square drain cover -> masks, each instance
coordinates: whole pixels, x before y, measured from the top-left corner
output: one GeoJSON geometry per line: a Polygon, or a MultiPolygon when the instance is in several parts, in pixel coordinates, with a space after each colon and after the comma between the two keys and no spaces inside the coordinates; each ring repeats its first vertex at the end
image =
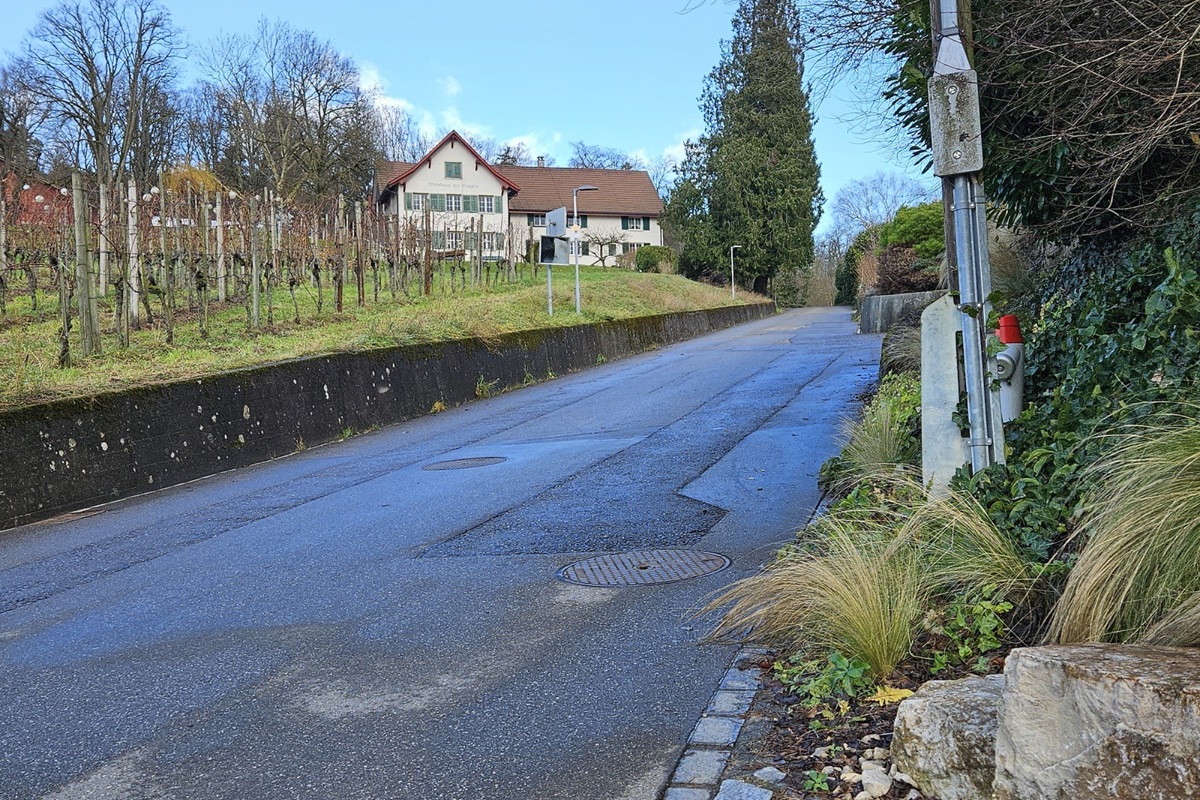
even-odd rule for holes
{"type": "Polygon", "coordinates": [[[590,586],[612,587],[669,583],[722,571],[730,564],[730,559],[722,555],[703,551],[683,549],[653,549],[597,556],[569,564],[557,573],[558,579],[571,583],[590,586]]]}

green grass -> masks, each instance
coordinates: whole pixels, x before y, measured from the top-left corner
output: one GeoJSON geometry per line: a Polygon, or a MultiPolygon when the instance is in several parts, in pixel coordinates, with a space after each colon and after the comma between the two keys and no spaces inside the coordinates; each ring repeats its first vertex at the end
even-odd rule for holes
{"type": "MultiPolygon", "coordinates": [[[[246,310],[240,303],[211,304],[207,339],[200,336],[197,312],[186,310],[186,294],[178,292],[174,343],[167,345],[160,299],[153,300],[154,327],[132,332],[130,346],[119,348],[110,299],[101,299],[102,355],[79,360],[79,327],[72,329],[73,367],[57,367],[58,303],[54,293],[40,293],[37,313],[32,312],[28,295],[9,296],[7,313],[0,323],[0,410],[20,408],[63,398],[92,396],[103,392],[155,384],[312,355],[469,338],[491,339],[506,333],[756,302],[764,299],[747,293],[731,301],[726,291],[674,275],[642,274],[622,270],[581,267],[582,315],[574,314],[573,271],[561,267],[554,272],[555,314],[548,318],[545,276],[455,293],[441,292],[436,276],[432,297],[399,295],[396,302],[382,289],[379,303],[373,302],[368,272],[366,306],[357,308],[355,287],[347,286],[342,315],[334,314],[333,292],[326,286],[322,314],[316,314],[316,290],[306,284],[296,289],[301,323],[294,324],[292,302],[285,288],[275,291],[274,326],[267,329],[267,298],[261,300],[260,331],[247,331],[246,310]]],[[[11,289],[20,289],[21,280],[10,280],[11,289]]]]}

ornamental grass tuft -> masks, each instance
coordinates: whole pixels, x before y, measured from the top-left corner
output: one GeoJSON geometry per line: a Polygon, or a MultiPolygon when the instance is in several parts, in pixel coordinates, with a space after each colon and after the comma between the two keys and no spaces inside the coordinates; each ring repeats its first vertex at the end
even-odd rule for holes
{"type": "Polygon", "coordinates": [[[1084,475],[1094,487],[1084,506],[1089,510],[1075,535],[1085,542],[1051,618],[1049,637],[1053,642],[1131,642],[1181,646],[1200,646],[1200,424],[1195,420],[1200,408],[1192,406],[1179,413],[1161,414],[1152,423],[1128,427],[1120,432],[1121,443],[1084,475]]]}

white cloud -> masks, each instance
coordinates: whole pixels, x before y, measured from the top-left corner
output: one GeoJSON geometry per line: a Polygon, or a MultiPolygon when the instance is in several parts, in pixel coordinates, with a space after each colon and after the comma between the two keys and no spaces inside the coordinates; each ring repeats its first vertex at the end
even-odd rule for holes
{"type": "Polygon", "coordinates": [[[374,65],[365,64],[360,67],[359,76],[359,84],[361,89],[372,97],[376,105],[380,107],[395,107],[411,114],[415,109],[413,104],[404,98],[389,96],[387,92],[388,82],[374,65]]]}
{"type": "Polygon", "coordinates": [[[684,143],[687,141],[694,141],[700,137],[702,133],[701,129],[695,128],[681,134],[677,143],[668,146],[664,148],[663,155],[667,156],[677,163],[682,163],[685,157],[685,150],[684,143]]]}
{"type": "Polygon", "coordinates": [[[440,80],[439,84],[443,92],[447,97],[452,98],[456,97],[462,90],[462,84],[452,75],[440,80]]]}

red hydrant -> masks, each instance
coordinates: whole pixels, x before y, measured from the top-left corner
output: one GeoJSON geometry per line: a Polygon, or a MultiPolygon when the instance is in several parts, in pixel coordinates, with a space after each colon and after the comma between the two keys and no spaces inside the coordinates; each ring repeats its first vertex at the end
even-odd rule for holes
{"type": "Polygon", "coordinates": [[[1023,408],[1023,387],[1025,360],[1023,338],[1020,329],[1018,319],[1015,315],[1006,315],[1000,317],[996,334],[1006,348],[996,356],[997,376],[1000,382],[1000,404],[1003,423],[1008,423],[1019,415],[1023,408]]]}

